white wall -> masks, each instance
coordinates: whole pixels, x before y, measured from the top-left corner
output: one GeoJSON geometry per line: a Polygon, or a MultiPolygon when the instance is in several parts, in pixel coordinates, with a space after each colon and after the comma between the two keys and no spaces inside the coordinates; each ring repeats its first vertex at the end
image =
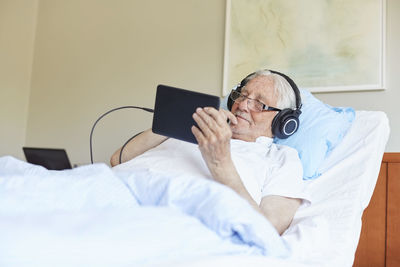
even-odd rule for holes
{"type": "MultiPolygon", "coordinates": [[[[219,95],[222,81],[222,63],[225,1],[205,0],[121,0],[117,1],[101,0],[40,0],[33,71],[31,102],[29,113],[27,144],[32,146],[65,147],[74,163],[87,163],[89,159],[89,132],[96,118],[109,109],[124,105],[140,105],[153,108],[156,84],[163,83],[219,95]]],[[[111,114],[101,122],[95,132],[94,141],[95,160],[107,162],[112,153],[134,133],[151,127],[152,115],[140,111],[128,110],[111,114]]]]}
{"type": "MultiPolygon", "coordinates": [[[[89,135],[91,127],[97,117],[110,108],[125,105],[140,105],[153,107],[156,84],[164,83],[213,94],[221,94],[224,36],[225,0],[120,0],[116,1],[102,0],[39,0],[28,122],[26,145],[66,148],[73,163],[89,163],[89,135]]],[[[387,0],[387,90],[374,92],[330,93],[318,94],[317,97],[331,105],[350,106],[360,109],[385,111],[390,119],[392,132],[386,151],[400,151],[400,141],[396,138],[400,133],[397,102],[400,98],[400,78],[396,71],[400,68],[399,52],[400,42],[400,0],[387,0]]],[[[118,111],[108,116],[99,124],[94,137],[94,151],[95,161],[107,162],[112,152],[133,134],[151,126],[151,116],[143,111],[118,111]]],[[[8,124],[18,120],[23,125],[24,116],[17,116],[12,120],[8,120],[8,124]]],[[[18,98],[13,97],[14,105],[24,108],[18,98]]],[[[1,118],[9,118],[2,113],[1,118]]],[[[4,53],[4,49],[0,49],[0,53],[4,53]]]]}
{"type": "Polygon", "coordinates": [[[37,10],[37,0],[0,0],[0,156],[5,155],[13,155],[14,157],[23,158],[22,147],[25,142],[26,126],[28,115],[28,109],[31,73],[33,54],[35,25],[37,10]]]}
{"type": "Polygon", "coordinates": [[[386,38],[386,70],[387,90],[383,91],[367,92],[338,93],[316,94],[318,98],[332,105],[339,106],[351,106],[360,110],[380,110],[386,112],[389,119],[391,130],[391,134],[386,149],[387,152],[400,152],[400,114],[399,110],[400,94],[400,35],[400,1],[396,0],[387,0],[387,10],[386,27],[387,31],[386,38]]]}

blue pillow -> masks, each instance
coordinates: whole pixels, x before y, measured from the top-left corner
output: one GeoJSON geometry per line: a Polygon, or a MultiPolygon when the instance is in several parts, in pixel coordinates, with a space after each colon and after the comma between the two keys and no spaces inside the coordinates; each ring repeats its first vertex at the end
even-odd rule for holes
{"type": "MultiPolygon", "coordinates": [[[[286,139],[281,139],[275,138],[274,142],[278,144],[286,145],[297,150],[303,166],[303,180],[318,178],[321,174],[318,170],[324,160],[336,146],[340,143],[350,127],[355,117],[355,112],[353,108],[336,107],[332,107],[322,102],[316,98],[307,90],[301,89],[302,107],[302,113],[299,118],[300,122],[300,126],[297,132],[292,136],[286,139]]],[[[221,102],[221,108],[226,108],[227,96],[221,102]]]]}
{"type": "Polygon", "coordinates": [[[318,178],[321,174],[318,170],[324,160],[336,146],[340,143],[350,127],[355,117],[355,112],[353,108],[347,107],[332,107],[322,102],[316,98],[307,90],[301,89],[302,107],[302,113],[299,118],[300,122],[300,126],[297,132],[292,136],[286,139],[274,139],[275,143],[289,146],[297,150],[303,166],[303,180],[318,178]]]}

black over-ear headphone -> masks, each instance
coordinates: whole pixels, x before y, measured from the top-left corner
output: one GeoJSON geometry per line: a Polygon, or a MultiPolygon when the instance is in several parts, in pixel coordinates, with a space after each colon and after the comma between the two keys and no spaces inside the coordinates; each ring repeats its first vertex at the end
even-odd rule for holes
{"type": "MultiPolygon", "coordinates": [[[[284,78],[290,85],[294,92],[296,100],[296,109],[286,108],[278,112],[274,118],[271,125],[272,132],[275,137],[282,139],[286,139],[297,131],[299,126],[299,117],[301,113],[301,99],[300,92],[297,86],[291,78],[284,74],[276,71],[270,70],[265,70],[278,75],[284,78]]],[[[234,90],[241,93],[242,88],[246,85],[250,77],[257,72],[253,72],[245,77],[237,86],[234,90]]],[[[228,98],[227,106],[230,111],[233,105],[233,101],[230,94],[228,98]]]]}

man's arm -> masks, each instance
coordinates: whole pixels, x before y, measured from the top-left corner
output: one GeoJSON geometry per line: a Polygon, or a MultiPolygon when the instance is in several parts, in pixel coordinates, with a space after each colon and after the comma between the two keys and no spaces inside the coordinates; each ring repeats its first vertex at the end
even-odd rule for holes
{"type": "Polygon", "coordinates": [[[280,235],[288,228],[295,214],[301,203],[301,199],[284,197],[273,195],[263,197],[259,206],[251,196],[245,187],[232,161],[230,161],[225,164],[215,165],[215,167],[210,170],[214,179],[219,182],[231,188],[248,201],[254,209],[267,218],[269,221],[276,229],[280,235]]]}
{"type": "MultiPolygon", "coordinates": [[[[130,141],[124,148],[121,159],[121,162],[125,162],[136,157],[137,156],[158,145],[165,141],[167,137],[153,133],[150,128],[130,141]]],[[[110,160],[111,166],[115,166],[119,164],[119,159],[121,148],[119,148],[112,156],[110,160]]]]}
{"type": "Polygon", "coordinates": [[[272,195],[263,197],[260,204],[260,208],[263,214],[271,223],[276,228],[280,235],[282,235],[284,231],[288,228],[294,216],[302,201],[301,199],[284,197],[280,196],[272,195]]]}
{"type": "Polygon", "coordinates": [[[296,199],[277,196],[266,196],[261,201],[260,206],[258,206],[244,186],[231,158],[230,147],[230,141],[232,134],[229,126],[226,122],[227,118],[231,119],[231,123],[237,124],[236,118],[232,113],[222,110],[218,111],[212,108],[205,108],[203,109],[197,109],[193,116],[199,127],[192,126],[192,131],[198,142],[201,153],[214,179],[219,182],[231,188],[248,201],[252,207],[266,217],[277,230],[281,234],[285,231],[290,224],[296,211],[301,203],[301,199],[296,199]]]}

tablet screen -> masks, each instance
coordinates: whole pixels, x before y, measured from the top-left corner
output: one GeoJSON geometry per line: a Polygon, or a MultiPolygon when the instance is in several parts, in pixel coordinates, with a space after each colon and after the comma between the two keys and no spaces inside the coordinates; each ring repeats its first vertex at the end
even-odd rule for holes
{"type": "Polygon", "coordinates": [[[213,107],[219,110],[220,102],[220,98],[216,96],[206,94],[187,90],[164,85],[158,85],[155,102],[153,119],[152,130],[154,133],[193,143],[197,144],[197,141],[191,131],[191,127],[196,124],[192,117],[193,114],[198,107],[213,107]]]}

